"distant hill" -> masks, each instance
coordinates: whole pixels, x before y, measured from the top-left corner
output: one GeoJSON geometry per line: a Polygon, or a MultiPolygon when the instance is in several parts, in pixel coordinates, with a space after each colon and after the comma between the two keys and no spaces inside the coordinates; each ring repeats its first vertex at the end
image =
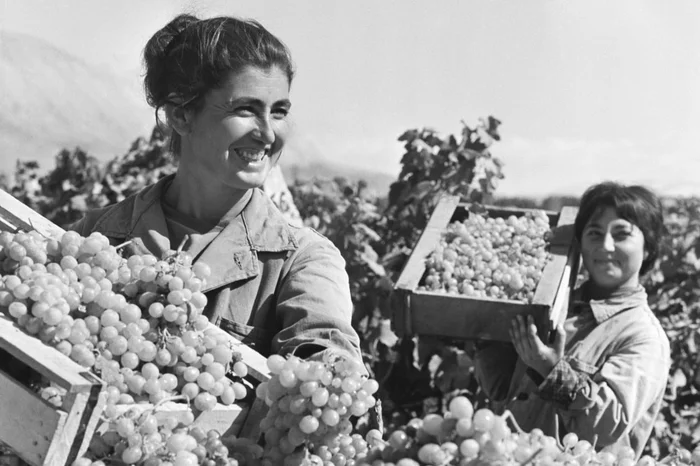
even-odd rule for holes
{"type": "Polygon", "coordinates": [[[153,114],[142,96],[138,76],[126,77],[87,63],[47,42],[24,34],[0,32],[0,156],[0,170],[11,170],[17,158],[37,160],[42,167],[52,164],[53,156],[61,149],[79,146],[102,160],[124,152],[132,140],[141,135],[148,135],[153,122],[153,114]]]}

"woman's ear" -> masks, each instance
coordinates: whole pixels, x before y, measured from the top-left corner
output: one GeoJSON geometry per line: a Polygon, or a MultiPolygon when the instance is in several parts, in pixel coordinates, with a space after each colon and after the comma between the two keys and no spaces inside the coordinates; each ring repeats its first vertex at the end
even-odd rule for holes
{"type": "Polygon", "coordinates": [[[191,112],[182,106],[171,104],[165,104],[165,112],[168,123],[181,137],[190,132],[192,120],[191,112]]]}

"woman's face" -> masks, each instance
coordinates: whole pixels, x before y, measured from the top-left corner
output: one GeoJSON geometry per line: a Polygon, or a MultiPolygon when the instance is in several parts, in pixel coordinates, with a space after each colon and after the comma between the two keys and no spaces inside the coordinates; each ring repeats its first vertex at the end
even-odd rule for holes
{"type": "Polygon", "coordinates": [[[262,186],[273,165],[278,161],[288,130],[287,116],[291,105],[289,98],[290,84],[286,75],[280,68],[274,66],[269,69],[247,67],[231,75],[221,88],[212,90],[206,95],[203,108],[193,115],[189,129],[182,137],[181,163],[186,163],[189,170],[196,170],[202,179],[216,181],[235,189],[247,189],[262,186]]]}
{"type": "Polygon", "coordinates": [[[619,217],[613,207],[606,207],[592,216],[583,231],[581,242],[583,262],[594,283],[602,288],[611,290],[629,286],[636,287],[639,282],[639,274],[642,263],[646,255],[644,247],[644,239],[642,231],[635,225],[619,217]]]}

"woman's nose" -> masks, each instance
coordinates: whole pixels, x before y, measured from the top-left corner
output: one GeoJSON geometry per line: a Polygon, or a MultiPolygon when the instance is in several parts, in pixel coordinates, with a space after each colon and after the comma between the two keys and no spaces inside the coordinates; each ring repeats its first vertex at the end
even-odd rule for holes
{"type": "Polygon", "coordinates": [[[605,250],[612,251],[614,250],[614,246],[615,242],[613,237],[612,234],[608,233],[603,237],[603,247],[605,250]]]}
{"type": "Polygon", "coordinates": [[[257,127],[254,132],[254,136],[259,140],[267,144],[272,144],[275,139],[275,133],[269,118],[259,118],[257,123],[257,127]]]}

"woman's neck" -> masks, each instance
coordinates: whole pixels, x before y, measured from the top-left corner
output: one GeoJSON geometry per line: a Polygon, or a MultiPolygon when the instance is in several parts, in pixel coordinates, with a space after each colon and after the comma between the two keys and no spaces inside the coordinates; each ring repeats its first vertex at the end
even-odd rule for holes
{"type": "Polygon", "coordinates": [[[639,288],[639,280],[631,281],[615,288],[609,288],[601,287],[592,280],[589,280],[586,288],[585,293],[589,299],[601,300],[624,295],[633,292],[639,288]]]}
{"type": "Polygon", "coordinates": [[[166,202],[180,213],[193,218],[216,225],[223,216],[229,213],[234,216],[239,214],[248,202],[252,194],[252,189],[242,190],[233,188],[211,180],[200,180],[189,171],[180,166],[174,178],[167,188],[164,196],[166,202]]]}

